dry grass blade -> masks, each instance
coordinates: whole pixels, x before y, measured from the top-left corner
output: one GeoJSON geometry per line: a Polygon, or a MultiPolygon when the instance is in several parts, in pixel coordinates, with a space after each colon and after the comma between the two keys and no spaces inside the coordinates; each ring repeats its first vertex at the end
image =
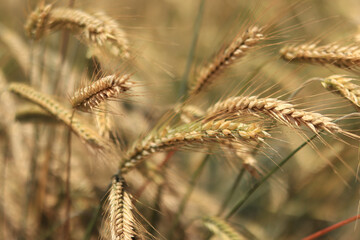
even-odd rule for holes
{"type": "Polygon", "coordinates": [[[216,217],[203,217],[202,221],[205,227],[222,239],[227,240],[243,240],[248,239],[242,236],[236,231],[227,223],[221,219],[220,219],[216,217]]]}
{"type": "Polygon", "coordinates": [[[322,85],[328,90],[333,92],[347,99],[355,105],[358,110],[360,107],[360,86],[353,83],[351,81],[355,79],[341,75],[332,75],[322,81],[322,85]]]}
{"type": "Polygon", "coordinates": [[[196,80],[195,84],[190,91],[190,95],[194,95],[199,93],[215,79],[224,69],[232,64],[237,60],[243,57],[246,53],[248,51],[261,40],[264,38],[263,32],[263,28],[256,26],[250,26],[245,32],[238,36],[231,42],[229,46],[220,51],[211,63],[201,69],[199,75],[196,80]]]}
{"type": "Polygon", "coordinates": [[[351,69],[357,69],[360,65],[360,51],[359,47],[355,45],[345,46],[341,46],[337,44],[330,44],[322,46],[318,46],[315,44],[304,44],[297,46],[287,46],[283,47],[280,51],[281,56],[286,60],[291,61],[296,61],[312,63],[319,64],[328,64],[336,66],[340,68],[351,69]]]}
{"type": "Polygon", "coordinates": [[[119,56],[125,58],[129,58],[130,54],[129,53],[128,41],[125,33],[119,26],[116,21],[107,16],[103,13],[99,13],[91,15],[82,11],[69,8],[53,8],[52,5],[41,5],[31,13],[26,22],[25,28],[29,36],[34,39],[38,39],[51,32],[65,29],[69,30],[79,38],[83,42],[93,47],[100,47],[101,49],[105,49],[114,56],[119,56]]]}
{"type": "Polygon", "coordinates": [[[31,87],[24,84],[17,83],[13,83],[9,85],[9,90],[34,103],[38,105],[53,115],[60,120],[65,124],[75,133],[83,140],[92,147],[96,149],[100,149],[104,150],[110,148],[110,146],[105,140],[89,127],[89,125],[84,122],[80,119],[73,116],[72,111],[67,109],[60,104],[51,97],[44,94],[35,90],[31,87]]]}
{"type": "Polygon", "coordinates": [[[26,122],[32,122],[51,123],[59,123],[58,119],[54,118],[53,115],[49,114],[50,113],[37,105],[31,104],[25,104],[27,105],[20,106],[16,109],[15,116],[15,120],[25,123],[26,122]]]}
{"type": "Polygon", "coordinates": [[[117,75],[110,75],[102,78],[94,82],[88,86],[83,88],[78,89],[74,94],[74,95],[70,100],[73,108],[84,111],[91,111],[95,108],[99,106],[100,103],[110,98],[114,98],[118,97],[122,93],[126,92],[132,87],[133,83],[129,81],[130,77],[129,73],[121,76],[117,75]]]}
{"type": "Polygon", "coordinates": [[[298,127],[303,124],[309,128],[314,132],[317,133],[321,130],[325,130],[330,133],[341,133],[348,134],[335,123],[333,123],[333,119],[326,117],[319,113],[310,112],[302,110],[296,109],[294,105],[288,102],[274,98],[257,98],[256,96],[246,97],[240,96],[238,97],[231,97],[223,101],[217,103],[212,107],[208,109],[204,122],[221,117],[240,115],[248,112],[253,113],[263,113],[288,126],[293,127],[298,127]]]}
{"type": "Polygon", "coordinates": [[[111,240],[129,240],[133,239],[136,235],[135,228],[136,222],[132,212],[133,208],[131,198],[129,194],[126,190],[126,184],[124,179],[118,176],[113,176],[112,184],[109,196],[109,221],[111,236],[111,240]]]}
{"type": "Polygon", "coordinates": [[[121,164],[120,169],[123,174],[129,171],[152,153],[165,151],[176,148],[187,146],[199,145],[204,146],[211,144],[227,144],[231,142],[246,144],[250,142],[263,141],[263,138],[270,135],[262,129],[258,124],[246,124],[230,121],[221,120],[217,121],[211,121],[202,125],[198,122],[187,124],[185,124],[173,129],[164,129],[161,134],[151,134],[147,137],[139,144],[137,145],[127,154],[128,156],[121,164]]]}

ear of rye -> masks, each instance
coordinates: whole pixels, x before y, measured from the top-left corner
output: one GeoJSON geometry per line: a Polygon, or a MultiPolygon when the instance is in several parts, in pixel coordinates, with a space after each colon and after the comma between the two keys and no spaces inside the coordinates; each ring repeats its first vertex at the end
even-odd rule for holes
{"type": "Polygon", "coordinates": [[[73,108],[83,111],[91,111],[98,107],[101,103],[109,99],[117,98],[122,94],[130,90],[133,84],[130,80],[130,74],[126,74],[121,76],[117,75],[111,75],[101,78],[87,86],[79,89],[73,95],[70,100],[73,108]]]}
{"type": "Polygon", "coordinates": [[[247,113],[262,113],[269,116],[279,122],[293,128],[302,125],[304,125],[311,129],[314,133],[319,133],[320,130],[324,130],[332,134],[337,133],[341,133],[348,134],[337,125],[337,124],[332,121],[334,120],[319,113],[310,112],[298,109],[292,104],[288,102],[274,98],[257,98],[256,96],[246,97],[240,96],[238,97],[231,97],[223,101],[218,102],[212,107],[208,109],[204,122],[207,122],[213,119],[228,117],[240,116],[247,113]]]}
{"type": "Polygon", "coordinates": [[[190,95],[196,95],[213,82],[224,70],[235,62],[245,56],[247,52],[253,48],[257,43],[264,39],[263,28],[256,26],[250,26],[245,32],[238,36],[224,49],[220,51],[211,63],[201,69],[193,87],[192,87],[190,91],[190,95]]]}
{"type": "Polygon", "coordinates": [[[126,190],[126,184],[124,178],[117,176],[113,176],[112,184],[108,200],[109,204],[109,209],[108,207],[109,215],[109,221],[111,236],[111,240],[129,240],[133,239],[136,235],[135,228],[135,219],[133,215],[133,208],[130,194],[126,190]]]}
{"type": "MultiPolygon", "coordinates": [[[[135,167],[153,153],[167,151],[176,148],[196,146],[204,147],[212,145],[227,144],[230,142],[241,144],[248,144],[264,140],[262,139],[270,135],[257,124],[245,124],[237,122],[219,120],[217,121],[212,121],[202,124],[198,122],[181,125],[177,128],[165,130],[159,134],[151,134],[133,147],[127,154],[127,158],[123,160],[120,166],[120,170],[122,173],[126,173],[135,167]]],[[[202,149],[198,147],[196,149],[202,149]]]]}

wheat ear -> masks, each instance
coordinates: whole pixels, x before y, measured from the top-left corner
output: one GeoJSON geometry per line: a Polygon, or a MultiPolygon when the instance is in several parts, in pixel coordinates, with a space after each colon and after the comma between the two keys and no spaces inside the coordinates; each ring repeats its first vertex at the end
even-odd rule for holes
{"type": "Polygon", "coordinates": [[[61,121],[66,125],[76,134],[83,140],[92,147],[96,149],[107,149],[111,146],[100,136],[86,123],[78,117],[73,116],[72,110],[67,109],[57,102],[52,97],[37,91],[31,87],[24,84],[18,83],[13,83],[9,85],[9,90],[34,103],[38,105],[61,121]]]}
{"type": "Polygon", "coordinates": [[[129,52],[128,41],[125,33],[114,20],[102,13],[98,13],[91,15],[80,10],[68,8],[53,8],[52,5],[41,5],[30,14],[25,25],[25,29],[30,37],[34,39],[38,39],[51,32],[65,29],[69,30],[79,38],[79,40],[92,47],[95,46],[106,49],[114,56],[120,56],[128,59],[130,55],[129,52]]]}
{"type": "Polygon", "coordinates": [[[322,114],[296,109],[294,105],[288,102],[274,98],[257,98],[256,96],[246,97],[241,96],[237,97],[231,97],[223,101],[217,103],[207,111],[207,116],[204,121],[205,122],[220,117],[233,116],[247,112],[254,113],[263,113],[288,126],[293,127],[298,127],[303,124],[312,130],[313,132],[317,133],[321,130],[324,130],[330,133],[336,133],[338,132],[345,133],[331,118],[323,116],[322,114]]]}
{"type": "Polygon", "coordinates": [[[195,84],[190,91],[190,95],[195,95],[202,91],[206,86],[210,85],[215,78],[222,73],[224,69],[232,64],[237,60],[241,58],[255,45],[264,38],[263,32],[263,28],[256,26],[251,26],[243,33],[239,35],[226,47],[221,50],[213,60],[213,61],[201,69],[199,74],[195,82],[195,84]]]}
{"type": "Polygon", "coordinates": [[[135,229],[136,222],[133,213],[133,207],[131,198],[130,194],[126,190],[126,183],[123,178],[118,176],[114,176],[112,182],[111,190],[110,191],[108,200],[109,204],[109,220],[111,236],[111,240],[129,240],[134,239],[136,234],[135,229]]]}
{"type": "Polygon", "coordinates": [[[84,111],[90,111],[99,106],[100,103],[110,98],[117,98],[120,94],[125,92],[129,90],[133,84],[133,83],[129,81],[130,77],[129,73],[121,76],[117,75],[110,75],[102,78],[83,88],[78,89],[70,100],[73,108],[84,111]]]}
{"type": "Polygon", "coordinates": [[[202,220],[204,226],[216,235],[221,239],[228,240],[242,240],[246,239],[246,238],[242,236],[228,224],[228,223],[221,219],[216,217],[203,217],[202,220]]]}
{"type": "Polygon", "coordinates": [[[252,141],[263,141],[263,138],[269,136],[258,124],[246,124],[230,121],[220,120],[218,121],[211,121],[204,124],[197,122],[189,124],[185,124],[173,129],[166,129],[159,134],[151,134],[138,144],[131,150],[127,153],[127,158],[123,160],[120,166],[120,170],[123,174],[129,171],[150,155],[157,152],[167,151],[171,149],[187,146],[192,146],[196,145],[205,146],[211,144],[226,144],[230,141],[239,143],[246,144],[252,141]]]}
{"type": "Polygon", "coordinates": [[[280,51],[281,56],[286,60],[291,61],[298,61],[319,64],[328,64],[347,69],[355,68],[360,66],[360,50],[358,46],[341,46],[335,43],[322,46],[318,46],[315,44],[304,44],[297,46],[292,45],[283,47],[280,51]]]}
{"type": "Polygon", "coordinates": [[[322,85],[328,90],[333,92],[347,99],[354,104],[357,108],[358,110],[360,107],[360,86],[353,83],[351,81],[355,79],[341,75],[332,75],[322,81],[322,85]]]}

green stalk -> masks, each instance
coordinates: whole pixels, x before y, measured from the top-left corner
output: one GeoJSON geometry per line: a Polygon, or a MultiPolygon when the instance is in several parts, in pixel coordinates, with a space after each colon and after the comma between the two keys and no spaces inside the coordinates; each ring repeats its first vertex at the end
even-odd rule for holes
{"type": "Polygon", "coordinates": [[[223,202],[221,207],[218,212],[217,215],[218,216],[222,215],[224,211],[228,205],[234,194],[245,172],[245,168],[242,168],[239,172],[235,180],[232,185],[231,189],[228,192],[223,202]]]}
{"type": "Polygon", "coordinates": [[[299,151],[310,142],[317,137],[320,133],[319,134],[315,134],[309,139],[303,143],[285,158],[271,171],[266,175],[259,181],[254,184],[252,188],[250,188],[243,198],[239,201],[237,203],[226,216],[225,219],[228,219],[235,214],[246,201],[257,189],[275,173],[290,159],[299,151]]]}
{"type": "Polygon", "coordinates": [[[198,11],[194,26],[194,30],[192,42],[191,44],[189,53],[184,73],[181,80],[180,92],[180,97],[182,97],[186,100],[187,94],[188,78],[194,58],[196,46],[198,39],[199,34],[204,10],[205,0],[201,0],[198,11]]]}

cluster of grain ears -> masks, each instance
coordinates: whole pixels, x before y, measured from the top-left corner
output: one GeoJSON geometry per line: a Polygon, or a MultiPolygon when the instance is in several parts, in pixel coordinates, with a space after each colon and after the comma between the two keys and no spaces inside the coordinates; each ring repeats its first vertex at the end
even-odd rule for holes
{"type": "Polygon", "coordinates": [[[107,16],[103,13],[99,13],[91,15],[83,11],[69,8],[55,8],[51,5],[41,5],[31,13],[25,26],[26,31],[30,37],[37,40],[41,38],[45,35],[60,30],[68,30],[70,31],[83,42],[91,47],[99,47],[106,50],[111,54],[115,56],[120,56],[124,58],[129,58],[130,55],[129,50],[128,41],[125,33],[114,20],[107,16]]]}
{"type": "MultiPolygon", "coordinates": [[[[33,115],[53,118],[64,124],[96,151],[103,151],[114,154],[119,160],[118,173],[113,177],[108,197],[106,221],[109,226],[110,237],[114,240],[126,240],[137,239],[138,235],[137,223],[134,214],[134,206],[125,181],[124,176],[154,154],[174,150],[188,150],[197,151],[220,145],[224,151],[233,150],[236,156],[244,160],[243,167],[254,176],[258,177],[257,161],[251,151],[271,137],[263,123],[268,119],[277,121],[293,129],[305,126],[316,134],[325,131],[331,135],[339,133],[352,136],[344,130],[331,118],[319,113],[299,109],[291,102],[273,98],[262,98],[255,96],[234,96],[218,102],[205,111],[193,105],[188,105],[186,101],[175,106],[175,113],[180,115],[178,123],[158,125],[143,138],[139,140],[120,157],[114,150],[117,146],[111,142],[110,135],[115,125],[108,118],[107,101],[121,98],[135,86],[130,74],[111,74],[104,76],[77,90],[70,98],[72,109],[62,105],[51,96],[40,92],[29,86],[21,83],[12,83],[9,87],[10,91],[41,107],[42,111],[34,111],[18,114],[19,118],[24,115],[28,117],[33,115]],[[76,110],[94,113],[99,131],[94,131],[91,125],[76,115],[76,110]],[[243,121],[249,115],[255,120],[251,123],[243,121]]],[[[67,30],[90,48],[96,48],[107,51],[115,57],[129,59],[130,55],[129,43],[125,33],[116,21],[103,13],[90,14],[80,10],[68,8],[57,8],[52,5],[40,4],[29,16],[25,25],[25,30],[31,39],[38,40],[51,33],[61,30],[67,30]]],[[[223,47],[210,62],[201,68],[187,95],[191,97],[202,92],[229,67],[242,58],[259,43],[266,39],[265,28],[257,25],[249,25],[244,32],[240,32],[231,43],[223,47]]],[[[297,46],[284,46],[280,52],[282,58],[288,61],[296,61],[334,65],[341,68],[354,69],[360,65],[360,50],[358,46],[342,46],[335,44],[320,46],[316,44],[304,44],[297,46]]],[[[322,84],[325,88],[344,97],[360,109],[360,87],[352,82],[355,79],[339,75],[334,75],[323,79],[322,84]]],[[[203,217],[202,222],[209,230],[223,239],[245,239],[225,221],[216,217],[203,217]]]]}

